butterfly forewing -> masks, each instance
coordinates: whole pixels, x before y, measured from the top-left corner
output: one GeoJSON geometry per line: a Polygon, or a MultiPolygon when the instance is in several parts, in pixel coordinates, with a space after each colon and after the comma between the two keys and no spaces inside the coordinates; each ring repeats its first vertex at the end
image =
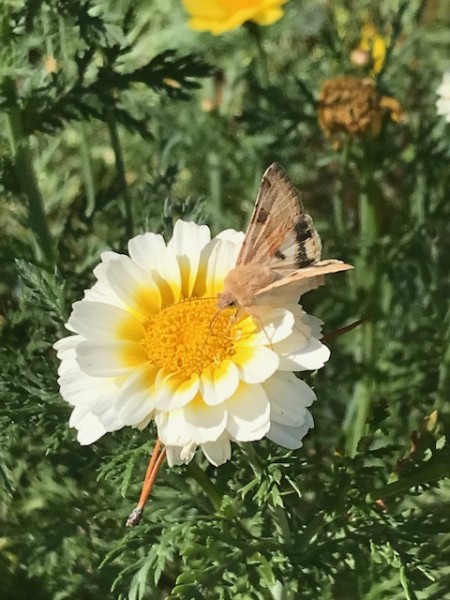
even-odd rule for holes
{"type": "Polygon", "coordinates": [[[242,248],[237,260],[236,266],[259,264],[267,266],[272,269],[286,273],[309,266],[320,260],[321,246],[319,236],[309,215],[305,214],[302,202],[299,193],[291,183],[281,166],[273,162],[264,173],[253,213],[242,248]]]}

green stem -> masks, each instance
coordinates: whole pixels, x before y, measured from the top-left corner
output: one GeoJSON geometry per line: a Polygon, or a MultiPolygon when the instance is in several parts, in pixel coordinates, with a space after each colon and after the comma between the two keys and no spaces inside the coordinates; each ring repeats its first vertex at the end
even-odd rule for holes
{"type": "MultiPolygon", "coordinates": [[[[90,217],[94,211],[95,207],[95,188],[94,179],[91,166],[91,152],[85,125],[83,122],[80,122],[81,145],[80,149],[82,170],[85,186],[87,199],[85,213],[86,217],[90,217]]],[[[70,59],[67,47],[67,41],[65,27],[65,23],[62,17],[59,17],[59,38],[62,57],[66,65],[70,64],[70,59]]],[[[54,52],[51,47],[49,51],[54,52]]]]}
{"type": "Polygon", "coordinates": [[[269,71],[268,67],[267,54],[264,48],[263,42],[263,38],[261,34],[261,28],[255,23],[251,21],[247,21],[245,25],[255,43],[257,50],[259,66],[261,81],[264,87],[268,87],[269,83],[269,71]]]}
{"type": "Polygon", "coordinates": [[[50,33],[49,20],[47,11],[44,9],[41,14],[42,22],[42,26],[43,30],[46,49],[46,56],[53,56],[54,52],[53,43],[53,38],[50,33]]]}
{"type": "Polygon", "coordinates": [[[346,232],[346,225],[344,201],[345,193],[345,184],[349,163],[351,144],[351,140],[349,137],[344,143],[341,155],[340,175],[336,192],[333,196],[333,204],[334,222],[337,238],[344,239],[346,232]]]}
{"type": "MultiPolygon", "coordinates": [[[[221,162],[219,156],[214,152],[209,152],[207,158],[208,165],[209,187],[210,206],[211,214],[220,215],[221,220],[224,212],[221,207],[222,185],[222,177],[221,162]]],[[[218,224],[222,227],[222,221],[218,224]]]]}
{"type": "MultiPolygon", "coordinates": [[[[376,282],[377,267],[371,254],[374,243],[378,236],[378,222],[376,210],[377,192],[374,177],[374,163],[367,154],[362,175],[362,186],[360,197],[359,215],[360,219],[360,256],[356,263],[357,288],[362,289],[370,305],[376,282]]],[[[352,457],[356,454],[358,442],[365,433],[366,424],[370,415],[375,385],[371,371],[376,360],[374,323],[368,322],[360,329],[360,344],[355,347],[356,358],[364,366],[364,374],[360,381],[355,385],[352,401],[348,411],[353,417],[353,424],[348,430],[346,449],[352,457]]],[[[365,311],[372,314],[369,305],[365,311]]],[[[379,289],[377,293],[381,293],[379,289]]]]}
{"type": "MultiPolygon", "coordinates": [[[[347,450],[351,457],[356,456],[359,440],[366,434],[366,424],[369,418],[373,394],[373,382],[370,375],[364,375],[360,381],[355,386],[352,402],[354,409],[354,419],[352,427],[349,430],[349,435],[347,441],[347,450]]],[[[363,361],[367,364],[368,357],[372,356],[373,342],[373,325],[370,323],[366,323],[361,332],[362,342],[362,353],[363,361]]]]}
{"type": "MultiPolygon", "coordinates": [[[[32,156],[28,138],[24,132],[21,109],[15,104],[6,112],[11,149],[14,159],[14,165],[21,191],[27,200],[28,210],[28,221],[30,228],[33,232],[40,252],[38,258],[42,256],[48,265],[55,265],[54,245],[49,228],[43,200],[38,184],[36,175],[34,170],[32,156]]],[[[14,83],[10,82],[10,89],[11,95],[15,100],[15,92],[14,83]]]]}
{"type": "Polygon", "coordinates": [[[87,203],[86,204],[85,214],[88,218],[92,215],[95,209],[96,200],[95,195],[95,188],[94,179],[91,166],[91,159],[90,146],[84,123],[80,123],[81,143],[81,156],[83,177],[85,183],[87,203]]]}
{"type": "Polygon", "coordinates": [[[215,485],[211,481],[204,472],[195,462],[190,462],[187,467],[188,474],[197,482],[206,494],[215,510],[219,510],[222,502],[222,496],[215,485]]]}
{"type": "Polygon", "coordinates": [[[377,223],[377,219],[374,199],[371,193],[372,189],[372,183],[370,178],[369,181],[366,180],[367,187],[362,191],[360,198],[360,245],[366,256],[366,258],[377,235],[378,231],[377,223]]]}
{"type": "Polygon", "coordinates": [[[125,224],[126,234],[128,239],[132,238],[134,234],[134,227],[130,195],[129,197],[128,186],[126,180],[126,173],[122,150],[118,131],[116,118],[112,109],[107,109],[106,114],[107,124],[110,135],[111,143],[115,158],[117,176],[117,180],[119,185],[120,191],[123,197],[125,209],[125,224]]]}
{"type": "Polygon", "coordinates": [[[432,483],[449,477],[449,467],[447,462],[441,460],[431,463],[428,468],[404,477],[396,481],[374,490],[370,492],[369,497],[372,502],[378,499],[384,499],[404,493],[408,492],[411,488],[428,483],[432,483]]]}

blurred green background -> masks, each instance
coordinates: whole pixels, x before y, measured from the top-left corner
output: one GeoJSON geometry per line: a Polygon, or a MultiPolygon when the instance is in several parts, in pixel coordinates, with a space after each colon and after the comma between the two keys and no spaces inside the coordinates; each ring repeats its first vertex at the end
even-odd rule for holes
{"type": "MultiPolygon", "coordinates": [[[[1,393],[0,416],[0,590],[4,600],[57,600],[193,598],[267,599],[450,599],[449,393],[450,389],[450,126],[436,112],[437,88],[450,61],[450,6],[447,0],[412,1],[290,0],[282,19],[266,28],[250,23],[219,36],[191,31],[181,1],[165,0],[128,1],[4,0],[0,20],[0,261],[1,393]],[[129,532],[122,526],[138,495],[155,432],[124,430],[110,434],[91,447],[80,447],[68,425],[70,409],[58,395],[54,341],[62,336],[71,305],[93,281],[92,271],[104,249],[126,252],[127,239],[142,231],[161,231],[168,237],[176,217],[209,224],[214,234],[225,228],[245,229],[263,170],[274,160],[282,164],[298,187],[323,239],[325,258],[339,258],[356,265],[351,275],[329,277],[327,285],[302,299],[305,309],[323,320],[325,334],[365,317],[364,325],[328,342],[333,354],[323,370],[307,377],[319,397],[312,410],[316,425],[300,451],[288,452],[266,441],[234,448],[232,460],[217,470],[198,457],[192,466],[162,470],[142,525],[129,532]],[[317,117],[327,101],[321,93],[323,82],[346,76],[370,79],[375,99],[395,98],[404,113],[398,123],[386,108],[377,134],[326,134],[317,117]],[[371,53],[358,65],[354,53],[368,24],[387,47],[382,67],[374,74],[371,53]],[[212,492],[220,497],[219,507],[210,501],[212,492]]],[[[357,117],[341,98],[337,104],[348,118],[357,117]]]]}

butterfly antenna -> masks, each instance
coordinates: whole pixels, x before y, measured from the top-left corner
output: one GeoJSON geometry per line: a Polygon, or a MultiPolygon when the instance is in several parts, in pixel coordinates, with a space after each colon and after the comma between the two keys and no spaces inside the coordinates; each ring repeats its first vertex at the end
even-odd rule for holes
{"type": "Polygon", "coordinates": [[[126,527],[134,527],[139,524],[142,517],[143,511],[154,484],[158,473],[166,455],[166,450],[164,447],[161,451],[161,442],[158,437],[152,452],[147,469],[139,500],[137,505],[130,514],[126,522],[126,527]]]}

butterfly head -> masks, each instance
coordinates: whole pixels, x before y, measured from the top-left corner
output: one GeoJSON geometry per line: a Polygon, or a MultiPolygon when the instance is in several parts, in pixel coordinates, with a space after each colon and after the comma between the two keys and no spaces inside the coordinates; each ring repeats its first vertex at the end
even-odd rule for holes
{"type": "Polygon", "coordinates": [[[238,303],[236,299],[232,294],[228,292],[226,292],[218,294],[217,305],[220,311],[228,308],[232,308],[236,307],[238,303]]]}

